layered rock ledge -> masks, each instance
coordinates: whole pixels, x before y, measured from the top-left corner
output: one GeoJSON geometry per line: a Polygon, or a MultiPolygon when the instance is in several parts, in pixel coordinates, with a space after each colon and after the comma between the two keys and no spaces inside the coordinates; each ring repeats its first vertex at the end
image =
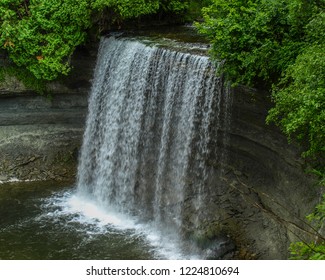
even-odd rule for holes
{"type": "MultiPolygon", "coordinates": [[[[47,84],[47,95],[43,96],[25,88],[21,83],[14,78],[8,78],[0,84],[0,179],[1,183],[13,179],[24,180],[71,180],[75,179],[78,154],[82,139],[87,109],[87,103],[96,56],[96,45],[92,51],[81,49],[77,51],[72,61],[73,70],[69,76],[62,78],[57,82],[47,84]]],[[[1,61],[1,66],[6,66],[4,57],[1,61]]]]}

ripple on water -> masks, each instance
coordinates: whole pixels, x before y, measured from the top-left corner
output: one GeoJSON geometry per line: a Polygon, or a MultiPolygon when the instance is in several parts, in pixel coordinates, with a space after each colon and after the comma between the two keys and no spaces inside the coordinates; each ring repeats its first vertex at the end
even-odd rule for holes
{"type": "Polygon", "coordinates": [[[97,204],[78,196],[73,188],[61,188],[51,185],[34,182],[32,183],[2,185],[0,192],[0,259],[137,259],[180,259],[185,258],[179,252],[171,240],[165,239],[157,234],[149,224],[138,223],[136,219],[124,216],[118,213],[101,208],[97,204]]]}

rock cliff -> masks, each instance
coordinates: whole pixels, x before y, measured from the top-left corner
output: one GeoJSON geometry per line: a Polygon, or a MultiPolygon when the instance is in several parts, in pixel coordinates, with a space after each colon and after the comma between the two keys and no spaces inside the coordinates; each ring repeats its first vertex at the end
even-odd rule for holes
{"type": "Polygon", "coordinates": [[[214,154],[210,155],[210,164],[213,175],[209,188],[212,194],[208,208],[213,210],[207,212],[208,225],[205,232],[226,232],[241,245],[236,253],[238,258],[267,259],[285,259],[289,257],[288,248],[291,242],[301,239],[309,240],[310,236],[307,232],[314,231],[304,223],[305,215],[311,212],[318,199],[320,190],[314,187],[314,177],[305,173],[306,164],[300,156],[301,152],[297,145],[288,144],[286,137],[281,133],[277,127],[265,125],[265,120],[267,112],[271,105],[266,93],[242,87],[232,89],[233,99],[230,125],[227,132],[229,138],[224,148],[226,156],[222,162],[216,162],[214,154]]]}
{"type": "MultiPolygon", "coordinates": [[[[87,102],[96,55],[96,46],[94,52],[83,49],[77,51],[72,61],[73,69],[70,76],[61,78],[60,81],[49,83],[47,87],[47,96],[40,95],[28,89],[16,79],[8,77],[0,83],[0,181],[5,181],[13,179],[26,180],[69,180],[74,179],[77,165],[78,151],[81,144],[85,119],[87,112],[87,102]]],[[[3,57],[1,61],[2,66],[7,63],[3,57]]]]}

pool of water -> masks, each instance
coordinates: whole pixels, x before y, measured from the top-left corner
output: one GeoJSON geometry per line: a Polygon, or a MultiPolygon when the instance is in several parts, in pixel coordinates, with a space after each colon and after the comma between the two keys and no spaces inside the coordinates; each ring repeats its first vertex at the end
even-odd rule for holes
{"type": "Polygon", "coordinates": [[[0,259],[33,260],[46,259],[90,259],[94,260],[101,259],[121,260],[130,259],[175,259],[182,258],[175,250],[175,246],[162,241],[154,232],[150,232],[150,226],[138,224],[133,220],[114,213],[109,213],[97,207],[94,203],[82,199],[77,196],[74,187],[63,184],[55,184],[51,182],[39,182],[19,183],[0,184],[0,259]]]}

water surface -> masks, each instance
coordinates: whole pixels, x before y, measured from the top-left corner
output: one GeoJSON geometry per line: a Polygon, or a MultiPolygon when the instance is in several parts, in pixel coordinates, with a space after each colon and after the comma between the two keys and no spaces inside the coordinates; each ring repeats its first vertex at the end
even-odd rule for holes
{"type": "Polygon", "coordinates": [[[45,259],[156,259],[173,257],[155,242],[155,236],[151,235],[133,221],[124,219],[120,216],[107,213],[89,202],[83,201],[76,196],[74,187],[48,182],[30,182],[28,183],[16,183],[0,184],[0,259],[19,259],[23,260],[30,259],[34,260],[45,259]]]}

